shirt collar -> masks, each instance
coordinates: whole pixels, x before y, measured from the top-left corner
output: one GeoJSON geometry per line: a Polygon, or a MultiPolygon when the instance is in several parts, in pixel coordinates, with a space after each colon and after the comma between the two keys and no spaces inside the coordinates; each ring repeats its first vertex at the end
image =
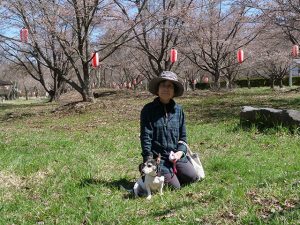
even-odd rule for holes
{"type": "Polygon", "coordinates": [[[168,112],[174,112],[174,109],[176,104],[174,100],[172,98],[168,104],[164,104],[160,102],[159,97],[156,97],[154,100],[155,105],[157,106],[161,106],[163,107],[165,105],[168,112]]]}

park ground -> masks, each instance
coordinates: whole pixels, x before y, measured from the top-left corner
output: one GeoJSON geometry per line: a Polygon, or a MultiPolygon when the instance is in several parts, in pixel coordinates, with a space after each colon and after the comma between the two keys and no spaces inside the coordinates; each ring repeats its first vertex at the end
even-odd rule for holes
{"type": "Polygon", "coordinates": [[[205,179],[176,191],[165,189],[164,196],[154,195],[150,202],[143,198],[135,199],[125,191],[120,189],[120,185],[130,188],[139,176],[137,166],[141,161],[139,135],[139,113],[144,104],[153,100],[150,94],[127,91],[99,90],[95,103],[73,103],[78,100],[76,95],[67,94],[57,103],[48,103],[43,99],[18,100],[0,103],[0,224],[300,224],[300,143],[299,132],[280,127],[259,130],[254,126],[243,130],[239,125],[239,114],[242,106],[268,107],[300,110],[300,92],[296,89],[272,90],[268,88],[253,88],[220,92],[200,91],[190,92],[176,100],[185,110],[187,123],[188,139],[191,149],[199,153],[206,173],[205,179]]]}

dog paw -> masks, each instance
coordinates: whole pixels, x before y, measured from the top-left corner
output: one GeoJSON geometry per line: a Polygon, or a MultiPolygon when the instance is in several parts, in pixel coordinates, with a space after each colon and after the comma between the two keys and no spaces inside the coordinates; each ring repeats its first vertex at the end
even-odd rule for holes
{"type": "Polygon", "coordinates": [[[160,176],[162,177],[158,177],[158,179],[160,182],[164,182],[165,179],[164,176],[160,176]]]}
{"type": "Polygon", "coordinates": [[[150,200],[152,196],[151,195],[147,196],[146,200],[147,199],[148,200],[150,200]]]}

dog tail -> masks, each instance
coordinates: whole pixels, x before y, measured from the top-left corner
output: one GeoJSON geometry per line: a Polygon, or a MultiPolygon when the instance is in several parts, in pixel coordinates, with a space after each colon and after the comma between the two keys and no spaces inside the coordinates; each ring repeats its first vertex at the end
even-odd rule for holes
{"type": "Polygon", "coordinates": [[[124,186],[120,185],[120,190],[126,191],[130,193],[133,193],[133,189],[126,189],[124,186]]]}

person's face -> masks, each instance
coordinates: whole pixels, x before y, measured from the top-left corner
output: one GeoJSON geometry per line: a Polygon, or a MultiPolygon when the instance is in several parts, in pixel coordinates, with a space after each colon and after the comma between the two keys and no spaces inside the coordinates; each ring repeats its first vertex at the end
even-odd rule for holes
{"type": "Polygon", "coordinates": [[[164,81],[159,84],[158,95],[163,103],[168,103],[174,96],[174,84],[170,81],[164,81]]]}

